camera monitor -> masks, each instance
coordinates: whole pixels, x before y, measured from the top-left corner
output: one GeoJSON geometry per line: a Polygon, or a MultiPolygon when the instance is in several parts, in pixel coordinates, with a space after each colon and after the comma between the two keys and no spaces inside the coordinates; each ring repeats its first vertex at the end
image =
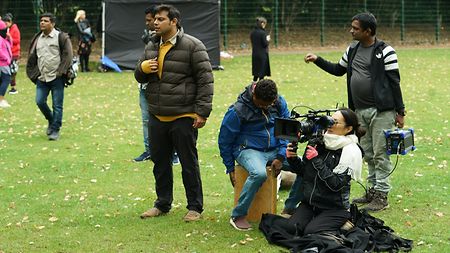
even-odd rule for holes
{"type": "Polygon", "coordinates": [[[280,118],[276,118],[275,120],[275,124],[274,133],[276,138],[285,139],[291,141],[291,142],[298,141],[299,138],[298,135],[301,126],[299,121],[291,119],[280,118]]]}

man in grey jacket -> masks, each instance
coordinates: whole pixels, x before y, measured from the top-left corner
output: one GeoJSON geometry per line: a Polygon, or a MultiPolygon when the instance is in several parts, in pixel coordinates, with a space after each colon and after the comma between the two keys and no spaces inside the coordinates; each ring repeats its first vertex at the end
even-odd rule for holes
{"type": "Polygon", "coordinates": [[[73,56],[72,45],[68,35],[59,30],[55,29],[55,18],[53,14],[49,13],[45,13],[40,16],[40,32],[33,37],[29,50],[29,56],[26,68],[27,75],[36,85],[36,102],[42,113],[48,121],[48,125],[46,133],[49,140],[56,140],[61,136],[59,132],[62,124],[64,92],[66,74],[71,65],[73,56]],[[52,97],[52,112],[47,103],[47,97],[51,91],[52,97]]]}
{"type": "Polygon", "coordinates": [[[150,41],[146,46],[143,58],[138,62],[135,72],[135,79],[141,83],[147,83],[146,94],[150,112],[149,129],[150,140],[158,145],[150,145],[151,157],[154,164],[153,172],[155,177],[157,199],[154,203],[154,207],[143,213],[140,218],[157,217],[169,212],[173,199],[173,182],[172,159],[173,149],[177,151],[182,167],[182,174],[187,200],[188,213],[183,218],[186,222],[200,220],[203,209],[203,196],[196,144],[198,133],[198,129],[203,127],[212,110],[213,80],[212,69],[206,49],[201,41],[185,33],[180,25],[180,12],[171,5],[159,5],[155,17],[155,30],[157,39],[150,41]]]}

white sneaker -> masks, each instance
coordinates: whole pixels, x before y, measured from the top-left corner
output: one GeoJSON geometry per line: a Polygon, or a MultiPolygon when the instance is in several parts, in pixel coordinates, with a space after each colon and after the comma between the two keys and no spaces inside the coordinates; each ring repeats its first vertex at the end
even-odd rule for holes
{"type": "Polygon", "coordinates": [[[5,100],[1,100],[0,103],[0,108],[7,108],[12,106],[5,100]]]}

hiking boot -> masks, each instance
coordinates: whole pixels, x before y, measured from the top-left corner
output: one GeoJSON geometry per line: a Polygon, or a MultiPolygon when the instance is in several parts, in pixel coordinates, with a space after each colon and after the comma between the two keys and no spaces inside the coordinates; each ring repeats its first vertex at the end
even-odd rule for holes
{"type": "Polygon", "coordinates": [[[162,211],[155,207],[153,207],[141,214],[140,217],[142,219],[156,217],[161,216],[167,213],[162,212],[162,211]]]}
{"type": "Polygon", "coordinates": [[[11,88],[9,91],[9,94],[17,94],[18,92],[15,88],[11,88]]]}
{"type": "Polygon", "coordinates": [[[54,130],[54,132],[53,130],[49,136],[48,134],[48,139],[52,141],[54,141],[58,140],[60,136],[59,131],[54,130]]]}
{"type": "Polygon", "coordinates": [[[375,193],[372,200],[367,206],[363,208],[364,210],[376,212],[374,211],[380,211],[385,209],[389,207],[388,201],[387,198],[388,193],[379,191],[375,191],[375,193]]]}
{"type": "Polygon", "coordinates": [[[353,204],[365,204],[370,203],[373,199],[375,191],[374,187],[370,188],[369,189],[362,197],[354,199],[352,201],[353,204]]]}
{"type": "Polygon", "coordinates": [[[133,159],[136,162],[141,162],[145,161],[150,160],[151,156],[150,157],[150,152],[146,151],[144,152],[140,155],[140,156],[133,159]]]}
{"type": "Polygon", "coordinates": [[[247,231],[252,229],[251,225],[248,222],[245,217],[246,216],[241,216],[243,217],[231,217],[229,222],[234,228],[240,231],[247,231]]]}
{"type": "Polygon", "coordinates": [[[183,220],[187,222],[198,221],[200,218],[201,220],[201,214],[198,212],[193,210],[189,210],[185,216],[184,215],[183,220]]]}

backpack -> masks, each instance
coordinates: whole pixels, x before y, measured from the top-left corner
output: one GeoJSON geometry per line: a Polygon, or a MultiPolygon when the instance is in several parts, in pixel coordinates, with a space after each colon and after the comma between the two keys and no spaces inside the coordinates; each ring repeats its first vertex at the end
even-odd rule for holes
{"type": "Polygon", "coordinates": [[[73,84],[74,82],[74,80],[77,76],[78,72],[79,58],[76,56],[74,56],[72,60],[72,61],[71,65],[67,71],[66,76],[65,83],[65,87],[67,87],[73,84]]]}

